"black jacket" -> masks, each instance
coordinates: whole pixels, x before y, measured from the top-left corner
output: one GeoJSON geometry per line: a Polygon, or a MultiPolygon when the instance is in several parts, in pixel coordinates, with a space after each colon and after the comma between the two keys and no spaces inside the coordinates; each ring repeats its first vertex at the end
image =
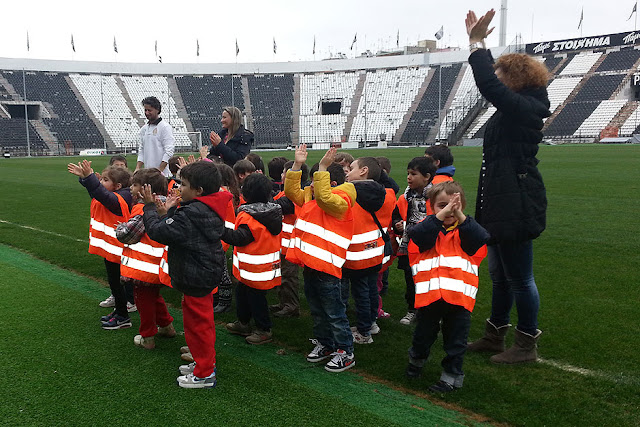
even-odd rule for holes
{"type": "Polygon", "coordinates": [[[79,182],[86,188],[90,196],[95,199],[107,208],[111,212],[116,215],[121,216],[123,215],[116,193],[122,197],[128,205],[130,210],[132,206],[132,196],[129,187],[125,187],[115,192],[111,192],[101,185],[100,181],[96,175],[92,173],[87,178],[79,178],[79,182]]]}
{"type": "MultiPolygon", "coordinates": [[[[417,224],[408,231],[409,237],[419,248],[420,252],[424,252],[435,246],[438,237],[440,233],[446,234],[449,232],[443,226],[443,222],[438,219],[435,215],[430,215],[424,220],[417,224]]],[[[475,254],[481,247],[489,241],[489,233],[471,217],[467,216],[465,221],[458,226],[461,247],[465,253],[471,256],[475,254]]]]}
{"type": "Polygon", "coordinates": [[[232,167],[239,160],[244,159],[249,152],[254,141],[254,137],[253,133],[245,129],[241,124],[234,136],[224,144],[224,140],[228,132],[228,130],[224,128],[218,133],[222,140],[216,147],[212,146],[209,154],[221,157],[224,163],[232,167]]]}
{"type": "MultiPolygon", "coordinates": [[[[282,210],[280,205],[271,202],[269,203],[254,203],[241,205],[237,210],[246,212],[250,215],[257,221],[266,227],[269,232],[273,235],[278,235],[282,230],[282,210]]],[[[236,231],[225,228],[223,237],[222,239],[227,243],[234,246],[246,246],[255,240],[247,224],[241,224],[236,231]]]]}
{"type": "Polygon", "coordinates": [[[491,243],[508,241],[515,242],[526,241],[538,237],[545,228],[547,200],[543,180],[537,168],[538,160],[536,156],[542,137],[543,119],[550,116],[548,95],[545,87],[531,87],[515,92],[506,87],[495,75],[490,51],[479,49],[470,55],[469,62],[473,70],[476,84],[483,96],[497,108],[497,112],[487,122],[484,139],[483,152],[483,161],[479,181],[476,205],[476,220],[491,233],[491,243]]]}
{"type": "Polygon", "coordinates": [[[227,192],[217,192],[183,203],[178,209],[172,208],[166,217],[160,218],[154,204],[145,204],[143,218],[146,231],[150,238],[160,243],[168,245],[168,258],[169,272],[173,287],[188,296],[201,297],[208,295],[220,282],[226,262],[221,243],[221,239],[224,229],[224,219],[228,203],[232,196],[227,192]]]}

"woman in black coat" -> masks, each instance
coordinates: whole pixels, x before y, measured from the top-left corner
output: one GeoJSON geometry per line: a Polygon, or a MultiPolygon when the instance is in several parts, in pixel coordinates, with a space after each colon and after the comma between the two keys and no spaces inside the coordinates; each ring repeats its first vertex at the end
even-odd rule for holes
{"type": "Polygon", "coordinates": [[[245,129],[242,123],[242,115],[239,109],[235,107],[224,107],[221,122],[223,129],[218,133],[212,131],[210,134],[210,141],[212,145],[209,154],[218,156],[222,159],[224,163],[232,167],[239,160],[244,159],[246,155],[250,152],[254,139],[253,133],[245,129]]]}
{"type": "Polygon", "coordinates": [[[490,359],[495,363],[517,363],[537,360],[536,342],[541,333],[537,322],[540,300],[533,273],[533,241],[545,228],[547,202],[545,188],[537,166],[538,145],[542,140],[543,119],[550,116],[549,103],[546,87],[549,75],[545,65],[525,54],[509,54],[501,56],[494,66],[491,54],[484,46],[484,40],[491,31],[488,27],[495,13],[493,9],[479,19],[470,10],[466,20],[471,52],[469,60],[480,93],[498,109],[487,123],[484,137],[482,166],[479,181],[476,205],[476,220],[492,234],[488,250],[489,271],[493,284],[492,307],[491,316],[486,322],[485,336],[467,347],[471,351],[489,351],[499,353],[490,359]],[[510,311],[515,301],[518,315],[514,346],[505,351],[505,336],[509,327],[510,311]]]}

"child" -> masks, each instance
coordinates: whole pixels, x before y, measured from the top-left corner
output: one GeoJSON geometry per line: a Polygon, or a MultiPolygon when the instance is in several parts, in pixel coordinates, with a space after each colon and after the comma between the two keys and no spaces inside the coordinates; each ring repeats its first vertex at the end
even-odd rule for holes
{"type": "Polygon", "coordinates": [[[448,146],[444,145],[436,145],[425,148],[425,157],[431,158],[436,166],[437,169],[434,177],[432,181],[432,185],[447,181],[453,181],[453,177],[455,173],[455,167],[453,166],[454,158],[448,146]]]}
{"type": "Polygon", "coordinates": [[[139,193],[144,185],[149,183],[152,191],[162,199],[166,199],[167,191],[167,180],[158,169],[140,169],[134,173],[132,178],[131,193],[134,198],[135,202],[131,212],[131,218],[125,223],[119,224],[116,229],[116,238],[125,245],[123,252],[121,266],[121,276],[123,283],[133,285],[135,300],[140,316],[139,335],[134,336],[134,345],[150,350],[155,348],[155,335],[171,338],[175,337],[176,333],[172,324],[173,320],[160,293],[161,281],[159,276],[160,272],[160,265],[165,245],[152,240],[146,235],[143,220],[143,203],[139,193]]]}
{"type": "Polygon", "coordinates": [[[263,174],[265,169],[262,157],[255,153],[250,153],[245,156],[245,159],[249,161],[253,164],[255,168],[255,172],[262,174],[263,174]]]}
{"type": "Polygon", "coordinates": [[[409,353],[409,362],[406,373],[410,377],[414,378],[419,376],[442,324],[443,345],[446,355],[442,362],[443,371],[438,382],[429,387],[430,391],[443,393],[462,388],[464,376],[462,368],[470,324],[470,314],[474,307],[478,284],[478,268],[487,253],[486,244],[490,238],[488,232],[473,219],[463,214],[466,203],[463,190],[457,182],[443,182],[432,187],[428,198],[434,213],[408,231],[410,236],[409,255],[416,291],[415,306],[418,310],[417,323],[409,353]]]}
{"type": "Polygon", "coordinates": [[[338,152],[340,153],[336,153],[335,159],[335,163],[336,163],[340,164],[343,168],[345,175],[349,172],[351,163],[355,160],[354,159],[352,155],[346,152],[338,152]]]}
{"type": "Polygon", "coordinates": [[[399,191],[399,187],[395,180],[390,176],[391,164],[390,160],[386,157],[380,156],[375,158],[379,163],[382,170],[381,176],[379,182],[385,186],[385,188],[389,188],[393,189],[393,190],[396,195],[399,191]]]}
{"type": "Polygon", "coordinates": [[[284,165],[289,161],[284,157],[274,157],[268,164],[268,169],[269,177],[271,178],[273,187],[272,190],[272,195],[274,196],[283,191],[283,187],[284,165]]]}
{"type": "MultiPolygon", "coordinates": [[[[283,190],[274,196],[274,202],[280,205],[283,214],[281,238],[281,272],[282,270],[281,284],[278,288],[277,294],[279,303],[268,307],[274,312],[274,316],[279,317],[298,317],[300,313],[299,288],[299,269],[298,265],[291,262],[286,259],[286,254],[290,245],[291,240],[291,236],[297,216],[297,211],[296,207],[285,194],[283,190]]],[[[287,161],[284,165],[280,179],[284,183],[286,173],[293,165],[293,161],[287,161]]],[[[308,181],[308,173],[306,168],[306,164],[302,164],[302,182],[308,181]]]]}
{"type": "Polygon", "coordinates": [[[236,288],[236,307],[238,320],[225,326],[230,333],[244,336],[249,344],[262,344],[272,341],[271,323],[266,295],[267,290],[280,285],[281,268],[280,263],[280,233],[282,229],[282,212],[280,206],[269,202],[272,183],[265,175],[256,173],[246,177],[242,192],[247,204],[241,205],[235,222],[235,230],[225,229],[223,240],[234,247],[233,260],[233,275],[239,282],[236,288]],[[252,331],[250,321],[253,316],[257,328],[252,331]]]}
{"type": "Polygon", "coordinates": [[[178,176],[180,169],[180,156],[172,156],[168,161],[168,166],[170,173],[168,180],[168,193],[175,189],[179,188],[178,180],[178,176]]]}
{"type": "Polygon", "coordinates": [[[109,166],[112,166],[127,169],[128,167],[127,160],[125,159],[127,158],[122,155],[115,155],[111,157],[109,162],[109,166]]]}
{"type": "Polygon", "coordinates": [[[238,180],[240,186],[242,186],[244,179],[252,173],[256,172],[256,168],[254,164],[250,161],[245,159],[242,159],[235,163],[233,167],[234,172],[238,180]]]}
{"type": "Polygon", "coordinates": [[[68,163],[68,171],[79,177],[79,181],[88,191],[92,199],[90,211],[91,217],[90,228],[89,253],[99,255],[104,258],[108,281],[114,301],[115,308],[113,313],[101,318],[103,329],[112,330],[131,327],[132,325],[127,309],[127,300],[125,290],[120,281],[120,264],[123,246],[115,237],[115,224],[128,220],[131,203],[131,194],[129,188],[131,175],[128,170],[111,166],[103,171],[100,180],[95,175],[89,161],[85,160],[77,164],[68,163]]]}
{"type": "Polygon", "coordinates": [[[285,194],[293,202],[301,208],[292,235],[292,241],[286,259],[303,267],[304,289],[313,320],[313,328],[315,348],[307,355],[307,361],[314,363],[333,357],[325,366],[326,371],[341,372],[356,365],[353,353],[353,336],[349,326],[344,303],[341,297],[341,288],[342,268],[353,233],[353,215],[352,208],[356,199],[355,187],[349,183],[344,183],[344,171],[339,164],[334,164],[336,148],[329,149],[319,164],[319,170],[313,176],[313,183],[303,190],[300,181],[302,164],[306,162],[307,154],[306,145],[302,144],[296,149],[294,165],[285,178],[285,194]]]}
{"type": "Polygon", "coordinates": [[[391,220],[391,215],[395,205],[395,195],[388,198],[385,188],[376,181],[380,178],[381,168],[376,159],[372,157],[361,157],[352,162],[346,181],[353,183],[357,193],[356,202],[353,206],[354,223],[352,240],[347,250],[346,259],[343,269],[343,297],[348,300],[348,287],[350,282],[357,315],[357,326],[352,328],[355,343],[362,344],[368,344],[373,342],[372,334],[378,334],[380,330],[376,323],[378,312],[378,299],[377,278],[383,262],[385,242],[383,235],[387,236],[382,224],[388,225],[391,220]]]}
{"type": "Polygon", "coordinates": [[[398,257],[398,268],[404,271],[406,286],[405,298],[408,308],[407,314],[400,320],[400,324],[409,325],[414,321],[415,313],[415,290],[407,255],[407,248],[409,240],[407,232],[410,228],[424,219],[431,213],[430,208],[426,202],[426,194],[436,169],[432,161],[424,157],[416,157],[410,161],[407,167],[407,180],[408,186],[404,194],[399,197],[396,208],[393,213],[392,220],[394,231],[397,235],[402,236],[397,253],[398,257]]]}
{"type": "Polygon", "coordinates": [[[225,259],[220,240],[224,229],[224,219],[228,203],[232,196],[227,192],[219,192],[220,184],[220,175],[216,166],[210,162],[198,161],[181,168],[180,205],[176,210],[177,199],[175,195],[170,195],[165,204],[156,201],[149,186],[144,185],[143,196],[145,202],[143,219],[148,236],[157,242],[168,245],[168,259],[169,271],[172,287],[184,294],[182,302],[185,338],[189,349],[195,362],[180,366],[179,370],[182,375],[177,378],[178,386],[185,388],[207,388],[216,386],[215,329],[213,309],[213,293],[222,274],[225,263],[225,259]]]}

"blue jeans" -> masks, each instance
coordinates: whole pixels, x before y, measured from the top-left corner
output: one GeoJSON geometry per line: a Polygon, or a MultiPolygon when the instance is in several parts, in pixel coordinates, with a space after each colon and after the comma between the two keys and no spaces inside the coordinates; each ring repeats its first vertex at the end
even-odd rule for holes
{"type": "Polygon", "coordinates": [[[540,302],[538,290],[534,280],[533,269],[533,249],[532,240],[523,242],[507,243],[500,243],[488,246],[488,264],[490,276],[493,283],[492,310],[490,320],[497,328],[509,323],[511,309],[515,300],[518,316],[518,330],[535,336],[538,325],[537,318],[540,302]]]}
{"type": "Polygon", "coordinates": [[[462,387],[464,377],[464,373],[462,369],[464,357],[466,351],[468,334],[470,326],[470,312],[461,306],[450,304],[441,299],[417,310],[416,327],[413,335],[412,346],[409,350],[409,359],[411,364],[422,368],[429,355],[431,347],[436,340],[441,327],[443,338],[443,345],[446,355],[441,362],[443,370],[441,379],[457,387],[462,387]]]}
{"type": "Polygon", "coordinates": [[[313,333],[315,338],[324,346],[332,350],[342,349],[349,354],[353,353],[353,336],[350,328],[341,294],[342,287],[340,278],[305,267],[303,273],[305,294],[313,321],[313,333]]]}
{"type": "Polygon", "coordinates": [[[354,300],[356,313],[358,331],[363,335],[369,335],[372,324],[376,321],[378,312],[378,298],[377,281],[378,273],[375,272],[364,275],[355,275],[349,278],[351,285],[351,292],[354,300]]]}

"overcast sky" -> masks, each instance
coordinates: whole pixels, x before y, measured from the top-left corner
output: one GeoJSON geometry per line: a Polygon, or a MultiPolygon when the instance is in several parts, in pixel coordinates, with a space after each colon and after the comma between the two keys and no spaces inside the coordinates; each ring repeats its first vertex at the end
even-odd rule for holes
{"type": "MultiPolygon", "coordinates": [[[[165,62],[235,62],[235,38],[239,44],[238,62],[257,62],[313,60],[313,41],[316,36],[316,59],[323,59],[340,51],[351,57],[364,51],[395,48],[398,30],[401,46],[414,43],[420,39],[434,39],[434,35],[443,25],[444,36],[439,45],[466,47],[467,41],[463,20],[470,6],[480,15],[492,7],[499,12],[501,0],[446,1],[388,0],[323,0],[319,1],[291,0],[196,1],[192,0],[151,2],[114,0],[102,2],[71,0],[28,0],[3,2],[2,40],[0,44],[0,57],[129,62],[156,62],[153,42],[158,41],[158,53],[165,62]],[[357,42],[352,52],[350,46],[357,32],[357,42]],[[196,39],[200,46],[200,58],[196,57],[196,39]],[[118,55],[113,50],[114,35],[117,41],[118,55]],[[277,42],[277,54],[273,54],[273,37],[277,42]],[[71,46],[71,34],[77,51],[73,53],[71,46]],[[31,50],[27,53],[27,31],[31,50]]],[[[508,6],[507,42],[512,41],[519,32],[526,42],[578,37],[582,34],[577,28],[584,7],[583,36],[634,31],[635,16],[628,20],[636,1],[624,0],[590,0],[578,1],[556,0],[510,0],[508,6]]],[[[498,45],[498,27],[489,38],[489,46],[498,45]]],[[[500,17],[498,12],[494,22],[498,26],[500,17]]]]}

